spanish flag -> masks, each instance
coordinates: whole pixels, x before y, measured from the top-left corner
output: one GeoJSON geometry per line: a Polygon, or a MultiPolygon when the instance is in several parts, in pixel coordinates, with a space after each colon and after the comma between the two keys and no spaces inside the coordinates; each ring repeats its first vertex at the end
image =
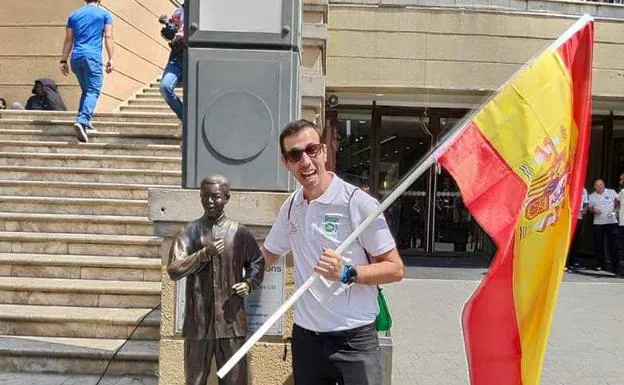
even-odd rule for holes
{"type": "Polygon", "coordinates": [[[593,18],[584,16],[553,44],[514,75],[495,95],[458,130],[448,146],[433,156],[454,178],[460,189],[466,206],[497,245],[497,253],[486,276],[464,308],[462,318],[465,345],[472,385],[539,385],[548,337],[568,250],[576,223],[586,171],[591,121],[591,79],[593,32],[593,18]]]}

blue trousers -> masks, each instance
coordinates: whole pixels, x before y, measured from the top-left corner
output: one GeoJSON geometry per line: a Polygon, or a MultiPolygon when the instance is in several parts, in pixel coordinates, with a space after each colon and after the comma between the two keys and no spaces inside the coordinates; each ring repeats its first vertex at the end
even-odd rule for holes
{"type": "Polygon", "coordinates": [[[183,64],[176,58],[172,58],[168,63],[164,70],[160,84],[160,92],[166,102],[181,121],[183,119],[183,104],[181,99],[176,95],[175,90],[176,87],[183,82],[183,64]]]}
{"type": "Polygon", "coordinates": [[[103,80],[103,66],[101,58],[91,57],[81,57],[71,59],[71,67],[78,80],[82,92],[76,121],[84,125],[88,125],[95,110],[102,86],[103,80]]]}

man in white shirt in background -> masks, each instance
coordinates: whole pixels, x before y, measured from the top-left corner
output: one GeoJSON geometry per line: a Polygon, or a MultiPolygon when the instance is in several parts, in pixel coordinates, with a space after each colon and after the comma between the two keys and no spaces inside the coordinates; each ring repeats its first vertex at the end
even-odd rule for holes
{"type": "MultiPolygon", "coordinates": [[[[618,216],[619,222],[617,239],[618,251],[624,250],[624,172],[619,177],[619,186],[620,190],[617,196],[616,201],[616,206],[618,206],[618,216]]],[[[617,259],[618,261],[618,272],[620,276],[624,276],[621,266],[619,266],[619,255],[617,259]]]]}
{"type": "Polygon", "coordinates": [[[587,189],[583,188],[581,204],[579,211],[575,233],[569,250],[568,257],[566,265],[566,271],[583,268],[577,259],[580,246],[584,230],[584,224],[583,219],[584,215],[587,211],[588,203],[588,194],[587,189]]]}
{"type": "Polygon", "coordinates": [[[616,201],[617,193],[611,189],[606,189],[603,179],[597,179],[594,184],[595,191],[589,196],[589,200],[588,211],[593,213],[593,226],[595,241],[595,246],[597,261],[597,265],[595,269],[599,271],[606,268],[605,250],[604,245],[606,240],[608,250],[611,261],[614,268],[614,273],[619,274],[619,258],[616,241],[616,235],[618,228],[618,221],[616,215],[616,201]]]}

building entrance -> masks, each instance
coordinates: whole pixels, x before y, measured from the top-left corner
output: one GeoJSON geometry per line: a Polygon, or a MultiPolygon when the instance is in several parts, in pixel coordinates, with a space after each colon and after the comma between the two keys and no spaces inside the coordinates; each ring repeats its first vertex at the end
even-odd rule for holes
{"type": "MultiPolygon", "coordinates": [[[[427,111],[423,109],[382,107],[373,105],[365,108],[347,108],[327,111],[326,140],[331,140],[329,166],[342,178],[362,188],[382,201],[409,171],[438,141],[441,136],[458,121],[465,111],[436,109],[427,111]]],[[[432,167],[415,182],[385,213],[390,228],[403,255],[492,256],[494,251],[493,244],[472,218],[464,205],[457,187],[451,177],[437,165],[432,167]]]]}

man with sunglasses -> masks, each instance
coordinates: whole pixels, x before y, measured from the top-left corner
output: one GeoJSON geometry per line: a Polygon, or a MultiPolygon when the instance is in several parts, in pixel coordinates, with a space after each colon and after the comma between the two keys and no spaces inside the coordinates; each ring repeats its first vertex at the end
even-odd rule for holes
{"type": "Polygon", "coordinates": [[[382,378],[379,343],[374,321],[378,313],[376,285],[400,281],[404,273],[402,261],[383,215],[379,216],[343,254],[339,255],[334,251],[377,206],[378,202],[366,193],[326,170],[327,152],[319,131],[313,123],[305,120],[298,120],[287,125],[280,135],[281,160],[284,165],[301,185],[282,206],[275,222],[264,243],[262,252],[268,267],[281,255],[292,250],[296,275],[295,282],[297,288],[316,271],[322,276],[295,304],[295,315],[292,339],[294,381],[296,385],[381,385],[382,378]]]}

